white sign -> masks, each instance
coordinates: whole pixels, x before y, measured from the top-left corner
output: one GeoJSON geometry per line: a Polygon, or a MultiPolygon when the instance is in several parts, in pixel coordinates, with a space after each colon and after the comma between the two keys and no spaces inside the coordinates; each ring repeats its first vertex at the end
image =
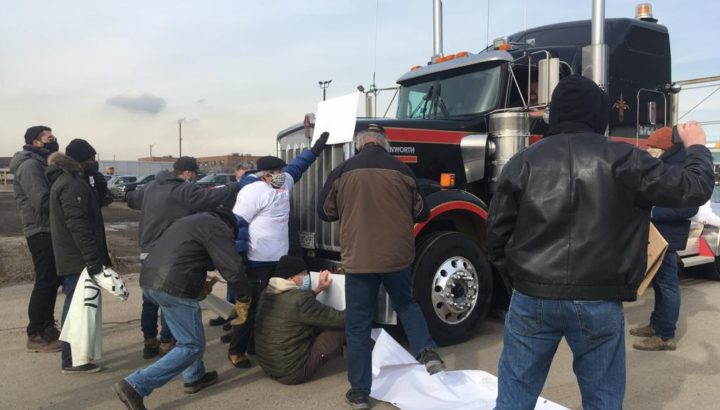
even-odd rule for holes
{"type": "MultiPolygon", "coordinates": [[[[346,305],[345,296],[345,275],[339,274],[329,274],[332,281],[329,288],[320,293],[316,298],[318,301],[335,309],[340,310],[345,310],[346,305]]],[[[312,289],[318,285],[319,272],[315,272],[311,271],[310,273],[312,289]]]]}
{"type": "Polygon", "coordinates": [[[356,92],[354,93],[320,102],[318,106],[312,140],[312,145],[324,131],[330,133],[328,144],[339,144],[353,141],[359,104],[362,93],[356,92]]]}

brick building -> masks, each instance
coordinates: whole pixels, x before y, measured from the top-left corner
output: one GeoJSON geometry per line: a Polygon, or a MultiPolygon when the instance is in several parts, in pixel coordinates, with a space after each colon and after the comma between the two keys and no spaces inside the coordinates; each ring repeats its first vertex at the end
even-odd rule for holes
{"type": "Polygon", "coordinates": [[[203,171],[207,173],[233,173],[238,165],[243,165],[250,169],[254,168],[257,160],[260,157],[249,154],[245,154],[231,153],[233,154],[220,156],[197,157],[198,167],[203,171]]]}

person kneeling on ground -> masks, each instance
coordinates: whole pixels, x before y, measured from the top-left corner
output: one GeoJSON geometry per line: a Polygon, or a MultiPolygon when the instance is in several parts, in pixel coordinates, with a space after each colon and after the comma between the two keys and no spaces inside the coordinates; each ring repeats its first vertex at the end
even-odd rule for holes
{"type": "Polygon", "coordinates": [[[312,291],[306,263],[300,258],[287,255],[280,259],[274,273],[260,299],[255,326],[255,334],[257,359],[262,369],[273,379],[283,384],[291,385],[300,384],[309,380],[318,369],[332,357],[341,356],[344,336],[345,313],[316,301],[316,295],[328,288],[332,280],[328,271],[320,272],[318,286],[312,291]]]}
{"type": "Polygon", "coordinates": [[[245,322],[250,304],[249,286],[242,262],[234,247],[237,225],[234,217],[228,208],[219,208],[209,211],[201,212],[178,219],[161,236],[143,264],[140,279],[140,285],[146,298],[161,308],[167,323],[177,342],[176,346],[151,366],[137,371],[113,386],[115,392],[128,409],[144,409],[143,398],[182,372],[185,393],[194,394],[218,381],[217,371],[206,372],[203,359],[206,343],[198,299],[204,292],[208,270],[217,269],[235,293],[237,299],[235,305],[239,322],[245,322]]]}

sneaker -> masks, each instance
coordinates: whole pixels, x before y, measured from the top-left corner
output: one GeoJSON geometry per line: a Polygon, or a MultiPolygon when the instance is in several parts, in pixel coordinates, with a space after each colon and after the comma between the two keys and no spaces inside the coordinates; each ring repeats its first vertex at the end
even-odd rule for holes
{"type": "Polygon", "coordinates": [[[630,329],[629,333],[634,336],[643,337],[651,337],[656,335],[655,331],[652,325],[648,323],[648,325],[636,328],[634,328],[630,329]]]}
{"type": "Polygon", "coordinates": [[[135,389],[124,379],[117,383],[113,386],[113,390],[117,395],[120,400],[126,405],[127,409],[132,410],[145,410],[146,408],[143,402],[143,397],[139,395],[135,389]]]}
{"type": "Polygon", "coordinates": [[[633,348],[638,350],[651,351],[672,351],[676,350],[676,345],[673,339],[664,338],[657,336],[652,336],[643,339],[633,344],[633,348]]]}
{"type": "Polygon", "coordinates": [[[427,372],[431,375],[435,374],[446,369],[446,366],[443,361],[440,357],[435,351],[431,349],[427,349],[420,353],[420,354],[417,358],[418,362],[425,365],[427,372]]]}
{"type": "Polygon", "coordinates": [[[246,355],[239,355],[229,354],[228,357],[229,360],[232,365],[237,368],[248,368],[252,367],[252,363],[246,355]]]}
{"type": "Polygon", "coordinates": [[[219,316],[215,318],[209,320],[209,325],[212,326],[217,326],[224,325],[227,321],[227,320],[219,316]]]}
{"type": "Polygon", "coordinates": [[[62,374],[83,374],[96,373],[101,371],[102,369],[101,367],[93,363],[88,363],[83,365],[70,367],[62,367],[62,374]]]}
{"type": "Polygon", "coordinates": [[[221,343],[226,344],[231,342],[232,338],[232,332],[222,335],[220,339],[221,343]]]}
{"type": "Polygon", "coordinates": [[[176,343],[176,339],[171,339],[167,340],[161,340],[159,344],[159,356],[162,357],[175,347],[176,343]]]}
{"type": "Polygon", "coordinates": [[[368,391],[349,389],[346,394],[346,400],[351,406],[352,410],[359,410],[370,409],[369,399],[369,395],[368,391]]]}
{"type": "Polygon", "coordinates": [[[58,340],[50,341],[43,337],[43,333],[36,333],[36,334],[29,336],[27,340],[26,347],[27,351],[33,353],[55,353],[61,351],[61,344],[58,340]]]}
{"type": "Polygon", "coordinates": [[[202,378],[194,382],[188,383],[184,383],[184,392],[188,394],[193,394],[198,392],[205,388],[210,386],[216,384],[218,380],[218,375],[216,371],[211,371],[204,374],[202,378]]]}
{"type": "Polygon", "coordinates": [[[43,338],[48,341],[51,342],[59,340],[60,332],[54,325],[46,328],[42,333],[43,338]]]}
{"type": "Polygon", "coordinates": [[[155,358],[157,355],[158,357],[160,345],[156,336],[151,338],[146,338],[144,342],[143,355],[143,359],[150,359],[155,358]]]}

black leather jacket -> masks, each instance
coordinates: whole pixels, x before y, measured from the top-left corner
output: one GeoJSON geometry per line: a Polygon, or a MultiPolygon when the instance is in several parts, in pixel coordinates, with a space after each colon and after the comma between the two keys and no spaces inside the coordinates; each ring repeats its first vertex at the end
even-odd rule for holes
{"type": "Polygon", "coordinates": [[[709,200],[714,184],[712,157],[707,147],[696,145],[687,148],[684,166],[669,166],[629,144],[614,142],[589,130],[578,132],[562,132],[549,136],[514,156],[506,166],[497,183],[496,192],[491,202],[488,222],[487,241],[492,260],[500,271],[511,279],[514,288],[527,295],[540,298],[583,300],[635,300],[637,287],[643,278],[646,267],[650,207],[654,205],[673,208],[698,206],[709,200]]]}

